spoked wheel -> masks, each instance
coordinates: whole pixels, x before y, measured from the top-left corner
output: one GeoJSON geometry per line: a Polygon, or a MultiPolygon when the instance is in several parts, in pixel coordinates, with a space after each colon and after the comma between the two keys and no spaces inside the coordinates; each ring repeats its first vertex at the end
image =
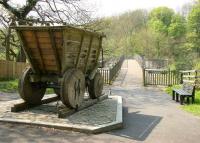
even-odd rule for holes
{"type": "Polygon", "coordinates": [[[22,99],[26,102],[30,104],[40,104],[42,99],[44,95],[46,90],[45,86],[43,86],[43,83],[39,82],[35,82],[31,83],[30,80],[30,75],[32,71],[32,70],[30,67],[26,69],[25,70],[22,75],[19,81],[19,93],[22,99]]]}
{"type": "Polygon", "coordinates": [[[88,90],[90,98],[94,99],[97,98],[102,95],[103,86],[104,82],[102,77],[100,73],[96,73],[93,79],[91,80],[90,81],[88,86],[88,90]]]}
{"type": "Polygon", "coordinates": [[[63,76],[63,79],[61,87],[61,100],[67,107],[74,108],[78,108],[81,104],[82,103],[85,91],[85,77],[83,73],[79,70],[75,69],[68,69],[63,76]]]}

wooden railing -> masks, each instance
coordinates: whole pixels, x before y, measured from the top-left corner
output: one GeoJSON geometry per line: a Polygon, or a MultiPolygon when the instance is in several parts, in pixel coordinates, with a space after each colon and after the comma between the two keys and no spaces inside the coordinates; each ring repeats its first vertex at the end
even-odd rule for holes
{"type": "Polygon", "coordinates": [[[143,72],[144,86],[151,85],[157,85],[168,86],[178,84],[180,83],[180,73],[178,71],[174,71],[158,69],[144,69],[143,72]]]}
{"type": "Polygon", "coordinates": [[[200,70],[188,70],[186,71],[180,71],[181,77],[181,83],[186,82],[186,83],[190,83],[194,84],[198,87],[200,87],[200,70]]]}
{"type": "Polygon", "coordinates": [[[103,77],[105,85],[106,84],[112,84],[112,83],[118,74],[120,70],[124,60],[124,56],[122,56],[119,60],[113,67],[107,68],[99,68],[99,71],[103,77]]]}

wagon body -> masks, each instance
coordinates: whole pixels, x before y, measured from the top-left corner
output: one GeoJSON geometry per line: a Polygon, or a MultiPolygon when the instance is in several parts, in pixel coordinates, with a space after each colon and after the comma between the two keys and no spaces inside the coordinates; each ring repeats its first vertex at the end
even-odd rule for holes
{"type": "Polygon", "coordinates": [[[74,108],[80,105],[83,98],[84,92],[87,86],[92,99],[100,95],[103,87],[103,82],[99,74],[97,73],[98,61],[99,56],[102,49],[102,41],[103,35],[98,33],[85,30],[69,26],[19,26],[15,28],[23,46],[24,51],[29,61],[31,68],[26,70],[22,76],[19,85],[20,92],[20,96],[26,101],[32,104],[38,104],[41,100],[44,95],[46,88],[53,88],[58,95],[60,95],[62,100],[65,105],[70,106],[74,108]]]}
{"type": "Polygon", "coordinates": [[[20,26],[15,28],[21,40],[26,54],[32,67],[36,73],[45,74],[55,73],[56,74],[61,74],[65,71],[70,68],[76,68],[82,71],[87,74],[94,69],[98,61],[99,54],[102,47],[102,35],[97,33],[92,32],[76,28],[69,26],[54,26],[44,27],[20,26]]]}

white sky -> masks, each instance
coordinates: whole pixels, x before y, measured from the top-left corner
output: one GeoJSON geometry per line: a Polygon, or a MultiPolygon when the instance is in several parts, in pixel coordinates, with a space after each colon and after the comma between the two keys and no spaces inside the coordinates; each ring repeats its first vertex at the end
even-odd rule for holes
{"type": "Polygon", "coordinates": [[[96,7],[98,12],[97,11],[97,16],[107,16],[116,15],[124,12],[127,11],[138,9],[151,9],[160,6],[166,6],[170,8],[172,8],[177,11],[181,9],[183,5],[193,1],[194,0],[86,0],[85,3],[90,3],[96,7]]]}
{"type": "MultiPolygon", "coordinates": [[[[95,11],[95,16],[101,17],[115,15],[122,13],[126,11],[134,10],[139,9],[151,9],[160,6],[166,6],[175,10],[178,11],[182,8],[183,5],[193,1],[194,0],[82,0],[83,4],[90,10],[95,11]]],[[[23,5],[25,2],[25,0],[11,0],[12,2],[16,4],[23,5]]]]}

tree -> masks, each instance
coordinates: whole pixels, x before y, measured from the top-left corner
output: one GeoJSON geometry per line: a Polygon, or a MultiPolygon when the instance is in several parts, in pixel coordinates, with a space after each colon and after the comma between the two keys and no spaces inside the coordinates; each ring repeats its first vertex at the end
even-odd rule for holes
{"type": "MultiPolygon", "coordinates": [[[[1,12],[0,16],[1,20],[1,24],[5,27],[1,29],[2,36],[1,37],[6,48],[6,59],[10,61],[10,52],[14,53],[14,51],[10,49],[10,45],[11,43],[10,38],[14,36],[9,26],[18,24],[20,25],[34,22],[39,23],[46,24],[46,22],[54,24],[54,23],[58,23],[62,24],[63,23],[83,25],[91,20],[90,16],[90,12],[80,6],[80,1],[78,0],[26,0],[26,3],[22,6],[20,6],[14,3],[12,3],[12,0],[0,0],[0,6],[3,10],[1,12]]],[[[23,59],[20,58],[20,62],[26,60],[22,57],[26,57],[25,56],[21,49],[19,53],[23,59]]]]}
{"type": "Polygon", "coordinates": [[[173,9],[172,9],[165,7],[160,7],[153,9],[150,13],[150,19],[158,20],[162,22],[164,25],[168,27],[171,23],[171,20],[174,14],[174,13],[173,9]]]}
{"type": "Polygon", "coordinates": [[[178,14],[174,15],[172,18],[171,23],[168,28],[168,33],[171,38],[175,38],[176,39],[182,37],[186,32],[186,22],[184,18],[185,17],[183,17],[178,14]]]}
{"type": "Polygon", "coordinates": [[[194,6],[189,14],[188,19],[188,33],[187,35],[189,44],[192,49],[196,50],[198,57],[200,57],[200,3],[199,3],[194,6]]]}

